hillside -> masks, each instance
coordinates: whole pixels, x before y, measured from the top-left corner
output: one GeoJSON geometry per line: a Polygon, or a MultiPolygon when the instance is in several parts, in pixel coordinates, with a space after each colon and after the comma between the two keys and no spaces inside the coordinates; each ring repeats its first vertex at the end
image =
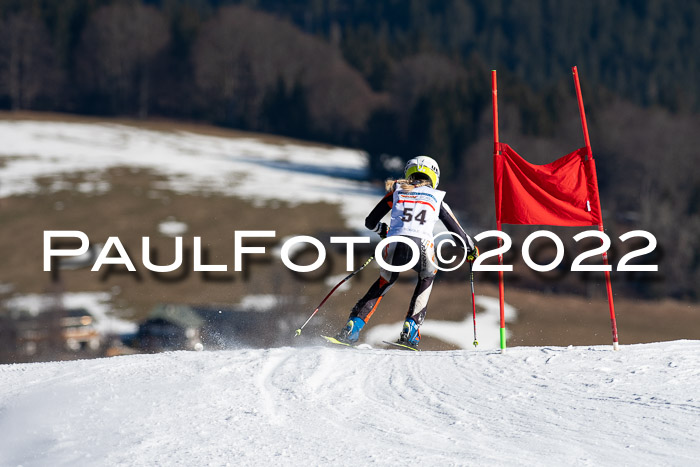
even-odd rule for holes
{"type": "Polygon", "coordinates": [[[308,347],[212,352],[180,352],[83,361],[0,366],[0,465],[44,466],[131,465],[405,465],[693,465],[700,456],[700,390],[698,386],[700,341],[680,341],[624,346],[618,353],[602,347],[554,347],[512,348],[505,355],[492,351],[415,352],[308,347]]]}
{"type": "MultiPolygon", "coordinates": [[[[318,272],[295,276],[282,265],[277,254],[281,240],[293,235],[311,235],[327,242],[328,236],[365,234],[362,220],[382,193],[382,188],[363,180],[367,170],[366,156],[362,152],[255,134],[170,122],[139,122],[44,114],[6,114],[0,122],[0,134],[5,142],[0,151],[0,220],[3,230],[0,300],[3,305],[22,308],[35,314],[58,293],[65,306],[89,306],[104,332],[123,332],[125,319],[133,328],[159,303],[228,306],[262,300],[266,303],[265,332],[256,336],[258,347],[291,345],[293,332],[335,284],[346,275],[344,250],[329,249],[328,265],[318,272]],[[118,236],[134,261],[137,273],[105,267],[103,272],[90,272],[90,261],[61,268],[57,284],[42,268],[42,234],[44,230],[82,230],[98,248],[111,236],[118,236]],[[247,272],[233,272],[233,235],[236,230],[275,230],[277,235],[268,245],[269,254],[247,266],[247,272]],[[186,261],[179,272],[155,274],[141,265],[141,237],[149,236],[159,264],[172,262],[174,235],[183,235],[186,261]],[[228,272],[192,273],[191,255],[194,236],[200,236],[210,264],[228,264],[228,272]]],[[[603,287],[591,282],[590,295],[563,295],[518,288],[509,275],[507,286],[509,345],[603,345],[611,342],[603,287]]],[[[697,304],[674,301],[636,301],[616,297],[621,344],[698,338],[700,314],[697,304]]],[[[471,304],[464,271],[439,276],[431,297],[431,310],[425,323],[423,347],[429,351],[472,347],[471,304]]],[[[377,277],[374,263],[335,293],[310,325],[308,335],[336,331],[355,302],[377,277]]],[[[400,279],[375,315],[365,338],[372,343],[396,337],[414,283],[400,279]]],[[[498,346],[496,289],[488,275],[476,274],[478,338],[484,349],[498,346]]],[[[356,267],[370,255],[369,249],[357,248],[356,267]]],[[[471,235],[479,232],[461,219],[471,235]]],[[[453,208],[461,204],[459,197],[450,198],[453,208]]]]}
{"type": "MultiPolygon", "coordinates": [[[[114,2],[110,0],[37,1],[0,3],[0,110],[64,112],[101,117],[164,118],[293,137],[362,149],[368,156],[371,177],[381,179],[393,173],[391,158],[428,153],[442,166],[442,185],[465,202],[472,223],[487,226],[495,216],[490,190],[492,145],[489,70],[499,71],[500,137],[530,162],[551,162],[583,145],[570,67],[579,67],[606,228],[613,238],[634,228],[652,232],[659,241],[658,256],[666,258],[656,277],[631,278],[616,289],[628,298],[700,300],[700,260],[691,252],[700,251],[700,177],[698,170],[700,70],[694,57],[700,43],[700,7],[697,2],[605,0],[583,2],[454,0],[447,2],[354,2],[213,0],[114,2]]],[[[581,293],[584,288],[568,283],[569,292],[581,293]]]]}

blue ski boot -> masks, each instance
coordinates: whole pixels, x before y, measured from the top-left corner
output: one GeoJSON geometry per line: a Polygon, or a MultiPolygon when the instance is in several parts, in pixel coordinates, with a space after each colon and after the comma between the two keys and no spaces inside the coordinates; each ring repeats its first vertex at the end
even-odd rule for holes
{"type": "Polygon", "coordinates": [[[419,327],[411,317],[404,322],[402,331],[400,335],[398,343],[406,345],[413,347],[417,347],[420,341],[421,337],[419,327]]]}
{"type": "Polygon", "coordinates": [[[353,344],[357,342],[359,338],[360,331],[364,327],[365,323],[362,319],[358,317],[354,317],[349,320],[346,325],[335,337],[338,341],[349,344],[353,344]]]}

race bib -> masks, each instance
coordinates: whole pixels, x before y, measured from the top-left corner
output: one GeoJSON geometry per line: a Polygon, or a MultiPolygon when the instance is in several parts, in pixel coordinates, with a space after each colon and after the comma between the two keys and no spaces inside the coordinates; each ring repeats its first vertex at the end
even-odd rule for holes
{"type": "Polygon", "coordinates": [[[437,190],[427,186],[423,186],[409,191],[398,189],[394,192],[390,227],[388,235],[405,235],[428,239],[433,239],[433,228],[439,217],[441,204],[445,195],[444,191],[437,190]]]}

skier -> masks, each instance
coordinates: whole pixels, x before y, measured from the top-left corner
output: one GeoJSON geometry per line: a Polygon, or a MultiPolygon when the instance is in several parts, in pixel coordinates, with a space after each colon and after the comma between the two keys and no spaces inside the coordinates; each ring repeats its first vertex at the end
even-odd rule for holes
{"type": "MultiPolygon", "coordinates": [[[[410,302],[398,343],[414,347],[418,345],[421,337],[419,329],[425,318],[430,293],[437,269],[434,257],[433,228],[439,218],[447,229],[462,238],[467,246],[467,260],[472,261],[478,256],[478,250],[471,239],[462,228],[443,199],[446,193],[437,189],[440,177],[439,166],[435,160],[426,156],[417,156],[406,163],[403,180],[386,180],[387,193],[366,218],[365,227],[378,233],[381,237],[402,236],[417,245],[421,257],[414,268],[418,274],[418,282],[410,302]],[[389,227],[380,220],[389,212],[391,218],[389,227]]],[[[346,325],[336,336],[336,340],[351,344],[357,342],[360,332],[377,308],[382,298],[398,278],[399,272],[391,272],[381,268],[379,278],[353,308],[346,325]]],[[[405,265],[411,260],[412,252],[408,244],[392,242],[384,250],[382,255],[385,262],[392,265],[405,265]]]]}

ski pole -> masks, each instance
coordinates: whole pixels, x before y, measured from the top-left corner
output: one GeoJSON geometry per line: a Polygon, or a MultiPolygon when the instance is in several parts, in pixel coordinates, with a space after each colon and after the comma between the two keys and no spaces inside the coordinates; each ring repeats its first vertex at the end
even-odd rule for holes
{"type": "Polygon", "coordinates": [[[320,303],[309,317],[300,328],[295,331],[295,337],[300,335],[303,329],[314,316],[333,293],[345,282],[354,276],[362,270],[375,259],[372,255],[362,266],[347,276],[338,283],[326,296],[320,303]]]}
{"type": "Polygon", "coordinates": [[[476,328],[476,310],[475,301],[474,282],[474,278],[472,266],[472,262],[470,262],[469,273],[470,271],[470,277],[471,293],[472,299],[473,317],[474,339],[473,344],[476,348],[478,345],[477,335],[476,328]]]}

